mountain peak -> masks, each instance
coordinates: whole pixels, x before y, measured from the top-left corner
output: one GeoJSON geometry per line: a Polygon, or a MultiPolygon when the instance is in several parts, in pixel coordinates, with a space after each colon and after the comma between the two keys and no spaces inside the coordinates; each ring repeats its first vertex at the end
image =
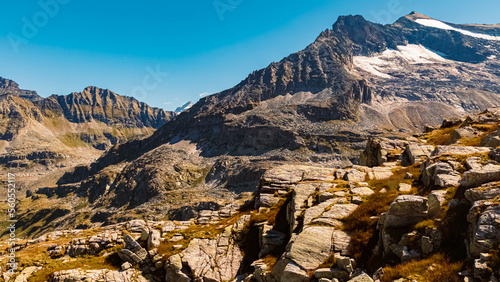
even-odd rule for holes
{"type": "Polygon", "coordinates": [[[89,94],[92,96],[106,96],[110,94],[114,94],[117,95],[117,94],[107,89],[100,88],[96,86],[88,86],[80,93],[83,94],[89,94]]]}
{"type": "Polygon", "coordinates": [[[181,106],[176,108],[174,112],[177,114],[181,114],[180,113],[187,110],[191,108],[194,104],[192,101],[190,101],[186,103],[181,106]]]}
{"type": "Polygon", "coordinates": [[[0,96],[5,95],[13,95],[33,101],[41,100],[42,98],[38,95],[36,91],[26,90],[20,89],[19,85],[14,81],[1,77],[0,78],[0,96]]]}
{"type": "Polygon", "coordinates": [[[413,11],[404,17],[410,20],[414,21],[418,19],[434,19],[430,17],[423,14],[418,13],[418,12],[413,11]]]}

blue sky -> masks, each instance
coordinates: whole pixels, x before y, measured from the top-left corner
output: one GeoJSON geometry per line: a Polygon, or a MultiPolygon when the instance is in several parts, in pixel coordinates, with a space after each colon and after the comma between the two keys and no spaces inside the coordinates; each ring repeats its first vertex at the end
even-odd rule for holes
{"type": "Polygon", "coordinates": [[[38,1],[2,1],[0,21],[0,76],[12,79],[19,83],[21,88],[35,90],[43,96],[81,91],[85,86],[92,85],[109,89],[119,94],[133,96],[151,105],[171,110],[189,100],[197,101],[202,93],[215,93],[234,86],[250,73],[303,48],[313,41],[321,31],[331,27],[339,15],[360,14],[369,20],[381,23],[391,23],[413,10],[444,21],[459,23],[500,23],[500,0],[463,1],[459,0],[389,0],[313,1],[215,0],[152,1],[42,0],[38,1]]]}

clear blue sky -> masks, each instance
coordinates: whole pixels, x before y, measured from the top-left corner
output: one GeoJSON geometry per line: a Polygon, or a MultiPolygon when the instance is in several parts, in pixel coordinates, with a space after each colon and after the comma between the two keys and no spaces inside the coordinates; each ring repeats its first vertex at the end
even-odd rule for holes
{"type": "Polygon", "coordinates": [[[413,10],[441,20],[457,23],[500,23],[500,0],[465,1],[461,0],[352,0],[348,1],[320,0],[301,1],[289,0],[266,1],[262,0],[215,0],[152,1],[42,0],[38,1],[2,1],[0,13],[0,76],[15,80],[24,88],[38,91],[40,95],[63,94],[78,91],[89,85],[106,88],[123,95],[133,96],[154,106],[171,110],[189,100],[197,101],[202,93],[215,93],[234,86],[250,73],[303,48],[313,41],[321,31],[331,27],[339,15],[360,14],[369,20],[382,23],[390,23],[413,10]],[[155,78],[147,73],[161,71],[155,78]]]}

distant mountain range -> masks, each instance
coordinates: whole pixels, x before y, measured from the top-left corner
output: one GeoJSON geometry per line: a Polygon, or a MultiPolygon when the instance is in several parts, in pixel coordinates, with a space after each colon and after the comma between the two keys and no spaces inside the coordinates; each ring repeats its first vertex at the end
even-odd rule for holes
{"type": "Polygon", "coordinates": [[[72,150],[76,148],[82,148],[104,150],[113,145],[122,143],[133,138],[145,137],[166,123],[173,117],[174,113],[151,107],[130,97],[121,96],[108,90],[95,87],[87,87],[82,92],[65,95],[55,95],[45,98],[40,97],[35,91],[24,90],[20,89],[18,84],[10,80],[0,77],[0,130],[1,150],[0,160],[3,165],[16,166],[27,166],[31,163],[30,159],[46,163],[46,157],[30,157],[33,153],[43,151],[48,158],[57,158],[67,155],[73,155],[72,150]]]}

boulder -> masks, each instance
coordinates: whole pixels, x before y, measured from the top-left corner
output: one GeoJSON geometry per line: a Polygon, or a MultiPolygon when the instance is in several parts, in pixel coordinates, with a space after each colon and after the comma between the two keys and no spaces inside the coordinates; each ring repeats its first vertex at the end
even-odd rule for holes
{"type": "Polygon", "coordinates": [[[491,163],[489,163],[482,167],[483,168],[474,169],[467,171],[463,174],[463,178],[460,181],[460,185],[466,188],[478,187],[481,185],[489,182],[500,181],[500,165],[491,163]]]}
{"type": "MultiPolygon", "coordinates": [[[[391,157],[390,152],[398,151],[402,150],[402,146],[406,145],[402,142],[404,141],[392,140],[385,138],[369,138],[364,151],[360,155],[359,161],[360,165],[372,167],[379,166],[388,161],[392,161],[391,157]]],[[[396,154],[392,154],[393,156],[396,154]]]]}
{"type": "Polygon", "coordinates": [[[313,220],[314,218],[318,217],[324,212],[326,208],[330,206],[336,202],[336,199],[329,199],[328,201],[322,202],[319,204],[310,208],[306,209],[303,219],[303,224],[306,225],[310,224],[313,220]]]}
{"type": "Polygon", "coordinates": [[[434,246],[430,238],[431,237],[426,236],[422,236],[421,241],[421,249],[424,254],[430,254],[433,250],[434,246]]]}
{"type": "Polygon", "coordinates": [[[461,124],[465,121],[465,118],[461,117],[455,117],[451,118],[447,118],[443,119],[443,121],[441,125],[441,128],[448,128],[460,125],[461,124]]]}
{"type": "Polygon", "coordinates": [[[399,183],[398,187],[398,191],[403,192],[410,192],[412,188],[412,185],[411,184],[403,183],[399,183]]]}
{"type": "Polygon", "coordinates": [[[357,194],[363,196],[368,196],[374,194],[375,192],[371,189],[367,187],[356,187],[358,188],[354,188],[350,189],[351,194],[357,194]]]}
{"type": "Polygon", "coordinates": [[[276,205],[279,202],[280,198],[275,196],[274,194],[267,194],[261,193],[257,199],[255,204],[255,208],[257,209],[261,207],[272,207],[276,205]]]}
{"type": "Polygon", "coordinates": [[[155,229],[152,229],[149,234],[147,244],[147,248],[150,250],[156,248],[160,245],[160,241],[161,235],[159,231],[155,229]]]}
{"type": "Polygon", "coordinates": [[[477,130],[469,126],[465,126],[467,127],[463,127],[455,129],[451,132],[451,142],[454,143],[461,139],[465,138],[466,139],[470,139],[476,137],[478,133],[477,130]]]}
{"type": "Polygon", "coordinates": [[[478,154],[489,153],[491,149],[486,147],[463,146],[443,145],[438,145],[440,146],[436,146],[435,150],[432,152],[431,156],[448,155],[469,155],[478,154]]]}
{"type": "Polygon", "coordinates": [[[486,147],[496,148],[500,146],[500,136],[493,136],[489,138],[488,138],[484,145],[486,147]]]}
{"type": "Polygon", "coordinates": [[[335,256],[336,265],[341,269],[342,269],[348,272],[348,273],[352,273],[354,270],[353,264],[353,260],[350,258],[342,255],[338,253],[336,253],[335,256]]]}
{"type": "Polygon", "coordinates": [[[320,268],[314,271],[314,277],[316,277],[318,279],[330,279],[334,278],[333,274],[330,268],[320,268]]]}
{"type": "Polygon", "coordinates": [[[476,169],[480,169],[482,166],[481,161],[482,163],[482,159],[479,157],[471,157],[467,158],[465,163],[465,167],[467,170],[476,169]]]}
{"type": "Polygon", "coordinates": [[[351,182],[358,182],[365,181],[366,177],[366,171],[359,167],[355,167],[347,170],[343,178],[344,178],[344,180],[351,182]]]}
{"type": "Polygon", "coordinates": [[[350,282],[373,282],[373,280],[369,275],[364,272],[359,275],[347,281],[350,282]]]}
{"type": "Polygon", "coordinates": [[[500,195],[500,182],[495,182],[493,183],[488,183],[476,188],[467,189],[465,192],[465,198],[472,203],[476,201],[492,199],[496,197],[498,195],[500,195]]]}
{"type": "Polygon", "coordinates": [[[335,197],[335,195],[329,192],[324,192],[318,195],[318,202],[320,202],[321,203],[331,199],[335,197]]]}
{"type": "Polygon", "coordinates": [[[119,250],[118,254],[122,260],[127,261],[133,264],[139,263],[143,261],[147,257],[148,253],[142,246],[129,235],[128,234],[124,236],[123,235],[123,239],[125,244],[125,249],[119,250]]]}
{"type": "Polygon", "coordinates": [[[321,218],[335,219],[339,219],[339,220],[344,218],[351,214],[359,206],[355,204],[333,204],[329,210],[324,212],[321,216],[321,218]]]}
{"type": "Polygon", "coordinates": [[[377,180],[381,180],[389,178],[393,175],[392,168],[390,167],[374,167],[372,173],[373,171],[373,178],[377,180]]]}
{"type": "Polygon", "coordinates": [[[166,281],[191,282],[191,278],[189,278],[189,276],[182,272],[182,260],[181,255],[177,254],[170,257],[169,256],[168,262],[165,266],[166,273],[165,280],[166,281]]]}
{"type": "Polygon", "coordinates": [[[286,243],[285,240],[286,236],[284,233],[274,230],[272,225],[264,225],[259,229],[260,233],[260,242],[261,250],[259,253],[259,257],[263,257],[286,243]]]}
{"type": "Polygon", "coordinates": [[[428,218],[428,202],[427,198],[421,196],[411,195],[401,195],[396,198],[391,204],[385,216],[384,223],[384,227],[400,227],[409,226],[417,223],[428,218]]]}
{"type": "Polygon", "coordinates": [[[428,196],[428,203],[429,209],[428,213],[430,218],[433,218],[439,215],[439,213],[441,210],[441,208],[445,202],[446,198],[447,191],[445,190],[433,190],[428,196]]]}
{"type": "Polygon", "coordinates": [[[449,163],[445,162],[440,162],[432,163],[430,159],[423,163],[421,168],[422,176],[422,181],[425,186],[431,186],[433,185],[445,188],[453,186],[459,186],[460,174],[454,170],[454,169],[449,163]]]}
{"type": "Polygon", "coordinates": [[[486,261],[482,259],[476,259],[474,262],[474,278],[478,279],[481,281],[486,281],[487,278],[490,277],[491,273],[491,271],[489,267],[488,266],[487,261],[486,261]]]}
{"type": "Polygon", "coordinates": [[[349,248],[349,246],[351,241],[351,237],[349,233],[341,230],[334,230],[332,235],[334,251],[338,252],[342,255],[346,256],[351,255],[349,248]]]}
{"type": "Polygon", "coordinates": [[[300,233],[298,235],[292,244],[289,251],[286,256],[290,260],[294,261],[297,265],[306,270],[314,270],[328,258],[333,249],[333,235],[334,227],[319,227],[315,226],[313,227],[307,227],[300,233]]]}
{"type": "Polygon", "coordinates": [[[401,164],[404,166],[409,166],[417,163],[422,161],[424,159],[428,159],[434,149],[434,146],[428,145],[411,144],[411,145],[406,146],[406,147],[402,155],[402,160],[401,164]]]}
{"type": "Polygon", "coordinates": [[[145,226],[140,228],[139,229],[141,234],[139,240],[144,242],[145,240],[146,242],[149,236],[149,227],[145,226]]]}
{"type": "Polygon", "coordinates": [[[310,281],[309,277],[306,271],[302,268],[296,264],[292,262],[291,262],[286,265],[286,266],[283,272],[283,274],[280,281],[285,282],[306,282],[310,281]]]}
{"type": "Polygon", "coordinates": [[[292,198],[291,202],[287,206],[287,213],[286,217],[290,225],[290,233],[292,233],[299,224],[298,218],[300,217],[304,210],[304,205],[307,200],[311,198],[311,195],[316,191],[317,185],[307,184],[298,184],[293,188],[292,193],[292,198]]]}

